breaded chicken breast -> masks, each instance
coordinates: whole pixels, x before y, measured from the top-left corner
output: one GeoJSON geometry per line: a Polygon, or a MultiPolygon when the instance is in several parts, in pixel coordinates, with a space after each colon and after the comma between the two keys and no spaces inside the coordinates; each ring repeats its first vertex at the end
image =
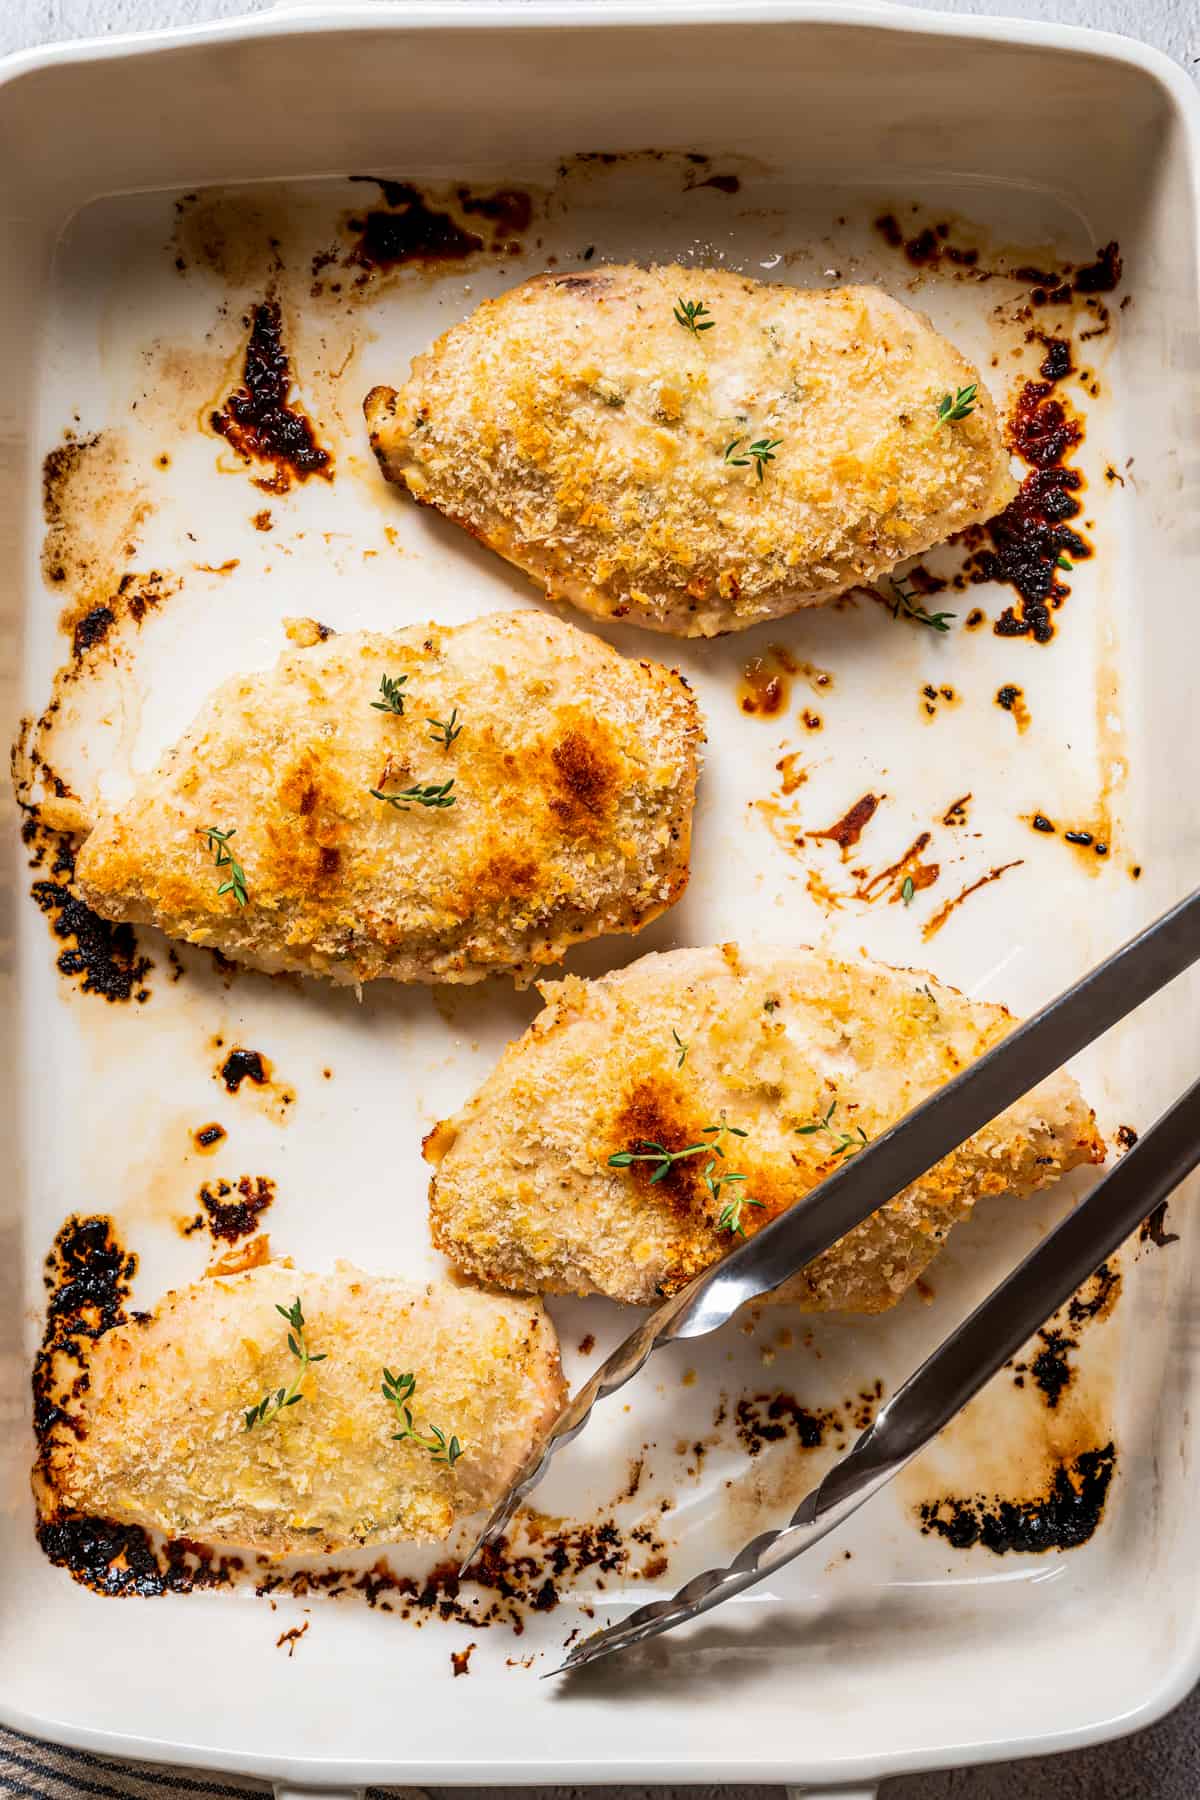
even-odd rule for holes
{"type": "MultiPolygon", "coordinates": [[[[809,949],[744,950],[729,945],[651,955],[591,984],[574,977],[541,986],[547,1006],[463,1110],[430,1133],[425,1153],[437,1170],[429,1188],[433,1240],[461,1270],[514,1290],[600,1294],[644,1305],[672,1292],[808,1193],[837,1166],[1002,1038],[1016,1022],[1002,1006],[971,1000],[921,974],[869,962],[842,963],[809,949]]],[[[812,1310],[882,1311],[894,1304],[936,1256],[950,1229],[983,1195],[1030,1194],[1078,1164],[1103,1160],[1104,1146],[1073,1078],[1058,1073],[873,1215],[772,1296],[812,1310]]]]}
{"type": "Polygon", "coordinates": [[[371,442],[384,474],[526,571],[549,595],[593,613],[691,637],[728,632],[829,600],[1000,510],[1015,492],[993,404],[975,368],[918,313],[872,286],[810,291],[759,282],[725,270],[612,266],[576,274],[544,274],[481,306],[416,359],[404,388],[375,387],[364,400],[371,442]]]}
{"type": "Polygon", "coordinates": [[[343,1262],[332,1274],[301,1273],[282,1261],[230,1276],[212,1277],[167,1295],[152,1315],[102,1336],[89,1357],[89,1380],[75,1405],[76,1432],[61,1431],[35,1481],[42,1512],[72,1511],[276,1554],[344,1549],[352,1545],[445,1539],[457,1519],[493,1505],[566,1398],[555,1332],[539,1301],[477,1292],[447,1283],[417,1285],[363,1273],[343,1262]],[[399,1405],[384,1397],[385,1372],[399,1381],[399,1405]],[[412,1436],[395,1437],[406,1430],[405,1406],[413,1413],[412,1436]]]}
{"type": "Polygon", "coordinates": [[[687,883],[700,725],[697,707],[683,678],[652,662],[630,662],[590,635],[533,611],[492,615],[455,628],[422,623],[391,634],[353,632],[287,651],[271,671],[230,679],[213,694],[192,726],[128,800],[95,826],[76,861],[79,893],[104,918],[146,923],[260,969],[325,975],[345,984],[374,979],[469,983],[501,970],[521,978],[561,957],[571,943],[611,931],[635,932],[676,900],[687,883]]]}

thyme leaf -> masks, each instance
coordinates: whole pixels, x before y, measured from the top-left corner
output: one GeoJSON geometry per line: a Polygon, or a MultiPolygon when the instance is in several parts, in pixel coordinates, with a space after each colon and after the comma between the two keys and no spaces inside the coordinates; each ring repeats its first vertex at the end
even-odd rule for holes
{"type": "Polygon", "coordinates": [[[678,323],[696,337],[702,332],[713,328],[715,320],[710,317],[704,318],[708,310],[704,302],[684,301],[681,297],[673,312],[673,316],[678,323]]]}
{"type": "Polygon", "coordinates": [[[939,402],[937,408],[937,423],[955,422],[966,418],[972,413],[977,403],[977,383],[972,383],[967,386],[959,388],[953,395],[946,393],[939,402]]]}
{"type": "Polygon", "coordinates": [[[231,893],[238,907],[244,907],[247,903],[248,895],[244,870],[228,848],[228,842],[236,832],[236,826],[224,831],[212,827],[200,828],[199,834],[206,838],[208,847],[214,851],[214,865],[217,869],[228,868],[230,872],[228,878],[218,886],[218,897],[231,893]]]}
{"type": "Polygon", "coordinates": [[[276,1303],[276,1310],[290,1326],[287,1339],[288,1348],[301,1365],[291,1385],[269,1392],[244,1413],[244,1429],[248,1431],[260,1424],[269,1423],[303,1398],[300,1388],[309,1366],[326,1359],[327,1353],[313,1353],[307,1346],[301,1300],[298,1295],[290,1309],[276,1303]]]}
{"type": "Polygon", "coordinates": [[[392,713],[400,717],[404,714],[405,698],[401,690],[408,680],[407,674],[394,678],[384,673],[381,678],[380,685],[381,699],[371,703],[373,709],[392,713]]]}
{"type": "Polygon", "coordinates": [[[893,602],[891,608],[893,620],[902,615],[943,634],[950,630],[950,622],[958,617],[956,613],[944,612],[931,613],[920,603],[919,598],[911,588],[906,589],[900,581],[892,577],[893,602]]]}
{"type": "Polygon", "coordinates": [[[452,1468],[464,1451],[457,1436],[453,1435],[447,1440],[446,1435],[440,1427],[430,1424],[428,1437],[423,1436],[415,1429],[413,1413],[408,1403],[414,1396],[416,1385],[415,1377],[411,1372],[395,1373],[384,1367],[381,1391],[386,1401],[394,1406],[401,1429],[392,1434],[393,1441],[411,1441],[430,1453],[433,1461],[452,1468]]]}
{"type": "Polygon", "coordinates": [[[430,808],[439,809],[453,806],[457,802],[450,791],[455,784],[452,778],[441,784],[416,785],[396,794],[389,794],[374,788],[369,789],[370,794],[375,798],[399,810],[408,811],[412,802],[430,808]]]}

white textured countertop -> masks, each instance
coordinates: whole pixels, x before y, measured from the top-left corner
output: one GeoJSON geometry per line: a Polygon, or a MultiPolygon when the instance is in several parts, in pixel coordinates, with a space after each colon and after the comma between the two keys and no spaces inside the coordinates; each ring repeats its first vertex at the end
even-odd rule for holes
{"type": "MultiPolygon", "coordinates": [[[[880,1800],[1197,1800],[1200,1795],[1200,1693],[1200,1689],[1171,1716],[1148,1732],[1093,1751],[979,1769],[897,1779],[883,1784],[880,1800]]],[[[45,41],[192,23],[270,10],[274,0],[0,0],[0,54],[45,41]]],[[[993,13],[1096,27],[1143,39],[1169,54],[1200,79],[1200,0],[906,0],[911,6],[969,14],[993,13]]],[[[64,1800],[70,1793],[116,1800],[153,1793],[153,1784],[135,1776],[127,1786],[119,1767],[90,1758],[43,1775],[38,1757],[0,1732],[0,1798],[11,1800],[64,1800]]],[[[755,1788],[733,1790],[609,1789],[447,1790],[447,1800],[577,1800],[640,1800],[644,1794],[658,1800],[705,1800],[715,1794],[740,1800],[778,1800],[779,1790],[755,1788]]]]}

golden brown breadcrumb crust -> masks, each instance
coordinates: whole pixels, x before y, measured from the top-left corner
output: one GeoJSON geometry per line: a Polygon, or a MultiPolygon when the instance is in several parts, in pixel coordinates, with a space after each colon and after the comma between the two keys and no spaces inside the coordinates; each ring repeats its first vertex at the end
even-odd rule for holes
{"type": "MultiPolygon", "coordinates": [[[[641,1305],[674,1291],[741,1241],[717,1223],[723,1207],[738,1199],[747,1236],[810,1192],[862,1138],[872,1139],[1003,1037],[1015,1021],[1003,1007],[970,999],[926,976],[869,962],[844,963],[807,949],[742,950],[729,946],[649,955],[599,980],[541,984],[548,1005],[459,1114],[437,1126],[426,1142],[433,1240],[464,1272],[513,1290],[604,1294],[641,1305]],[[725,1155],[680,1158],[658,1181],[653,1161],[611,1167],[612,1155],[654,1143],[674,1151],[714,1138],[725,1155]],[[709,1182],[732,1172],[746,1176],[713,1192],[709,1182]]],[[[810,1309],[876,1312],[892,1306],[935,1257],[950,1228],[987,1195],[1032,1193],[1079,1164],[1103,1160],[1104,1146],[1074,1080],[1061,1073],[1042,1084],[873,1215],[772,1297],[810,1309]]]]}
{"type": "Polygon", "coordinates": [[[518,611],[451,628],[426,623],[390,634],[355,632],[290,647],[272,670],[226,681],[154,773],[91,832],[76,862],[80,894],[101,916],[149,924],[258,968],[326,975],[346,984],[376,979],[469,982],[501,970],[522,978],[561,957],[571,943],[610,931],[637,931],[675,901],[686,887],[701,722],[684,679],[656,663],[626,660],[592,636],[536,611],[518,611]],[[209,827],[237,831],[228,847],[245,873],[246,904],[219,890],[230,871],[216,869],[209,827]],[[372,795],[447,784],[449,805],[395,807],[372,795]],[[382,677],[398,681],[403,713],[379,709],[382,677]],[[430,724],[455,718],[451,743],[430,724]]]}
{"type": "Polygon", "coordinates": [[[597,614],[684,635],[713,635],[824,602],[1001,509],[1015,492],[994,407],[976,369],[920,315],[874,287],[810,291],[759,282],[725,270],[610,266],[577,274],[543,274],[482,305],[416,359],[404,388],[375,387],[363,402],[371,441],[384,474],[529,573],[549,595],[597,614]],[[939,423],[940,399],[976,383],[975,408],[962,418],[939,423]],[[705,302],[709,329],[691,331],[675,317],[683,295],[705,302]],[[760,463],[749,447],[774,446],[760,463]]]}
{"type": "Polygon", "coordinates": [[[213,1277],[168,1294],[150,1317],[111,1330],[92,1350],[74,1433],[60,1432],[37,1486],[43,1514],[67,1509],[225,1545],[246,1546],[276,1554],[338,1550],[360,1544],[443,1540],[458,1519],[493,1505],[565,1400],[555,1329],[538,1301],[482,1293],[443,1282],[421,1285],[365,1274],[343,1263],[331,1274],[303,1273],[278,1260],[239,1274],[213,1277]],[[431,1423],[458,1437],[463,1451],[451,1468],[411,1441],[396,1441],[397,1413],[380,1392],[384,1368],[416,1375],[412,1404],[416,1429],[428,1439],[431,1423]],[[288,1387],[298,1371],[277,1306],[290,1307],[301,1298],[307,1346],[325,1359],[308,1367],[297,1404],[247,1430],[244,1414],[264,1396],[288,1387]]]}

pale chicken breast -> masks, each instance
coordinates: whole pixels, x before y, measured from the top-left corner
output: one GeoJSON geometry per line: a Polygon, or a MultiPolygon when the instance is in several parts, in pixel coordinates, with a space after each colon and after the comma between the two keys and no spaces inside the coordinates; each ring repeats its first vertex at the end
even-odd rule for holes
{"type": "Polygon", "coordinates": [[[457,1520],[494,1504],[566,1398],[555,1332],[539,1301],[478,1292],[447,1283],[411,1284],[339,1265],[333,1274],[302,1273],[279,1261],[234,1275],[215,1276],[168,1294],[150,1317],[110,1330],[90,1353],[87,1384],[72,1407],[76,1430],[59,1432],[35,1480],[45,1517],[65,1510],[277,1554],[446,1538],[457,1520]],[[401,1411],[382,1394],[385,1373],[414,1378],[406,1399],[417,1437],[397,1440],[401,1411]],[[247,1425],[247,1416],[265,1399],[289,1394],[299,1376],[297,1400],[247,1425]],[[281,1315],[300,1303],[303,1333],[281,1315]],[[437,1456],[438,1433],[460,1453],[437,1456]],[[304,1367],[288,1337],[313,1359],[304,1367]]]}
{"type": "Polygon", "coordinates": [[[976,369],[919,313],[872,286],[808,291],[714,269],[610,267],[541,275],[482,305],[416,359],[403,388],[375,387],[364,400],[370,439],[384,474],[527,572],[549,595],[596,614],[690,637],[728,632],[829,600],[1000,510],[1016,492],[994,407],[976,369]]]}
{"type": "MultiPolygon", "coordinates": [[[[650,955],[591,984],[574,977],[541,986],[547,1007],[459,1114],[434,1128],[425,1149],[436,1170],[429,1192],[433,1241],[466,1273],[513,1290],[602,1294],[641,1305],[671,1293],[811,1190],[838,1165],[1002,1038],[1016,1022],[1002,1006],[974,1001],[920,973],[867,962],[842,963],[809,949],[744,950],[727,945],[650,955]]],[[[1077,1165],[1104,1159],[1095,1121],[1072,1078],[1063,1072],[1045,1082],[872,1216],[771,1297],[815,1310],[881,1311],[893,1305],[930,1264],[952,1227],[985,1195],[1028,1195],[1077,1165]]]]}
{"type": "Polygon", "coordinates": [[[401,981],[470,982],[506,970],[522,980],[582,939],[613,931],[635,932],[676,900],[686,885],[701,722],[683,678],[652,662],[633,662],[562,621],[524,610],[447,627],[424,623],[392,633],[328,634],[286,652],[272,670],[230,679],[213,694],[192,726],[126,802],[95,826],[76,861],[79,892],[105,918],[145,923],[259,969],[296,971],[354,984],[382,977],[401,981]]]}

